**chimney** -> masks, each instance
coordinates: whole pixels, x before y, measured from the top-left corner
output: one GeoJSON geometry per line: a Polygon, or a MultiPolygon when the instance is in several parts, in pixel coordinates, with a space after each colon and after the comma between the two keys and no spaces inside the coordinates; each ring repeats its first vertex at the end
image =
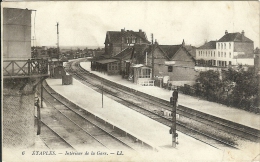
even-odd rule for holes
{"type": "Polygon", "coordinates": [[[242,35],[242,41],[244,41],[244,35],[245,33],[243,29],[241,33],[242,35]]]}
{"type": "Polygon", "coordinates": [[[155,44],[158,44],[157,39],[155,39],[155,44]]]}
{"type": "Polygon", "coordinates": [[[139,29],[139,37],[140,35],[139,40],[139,44],[141,44],[141,37],[142,29],[139,29]]]}
{"type": "Polygon", "coordinates": [[[227,32],[229,31],[225,30],[225,35],[229,33],[227,32]]]}
{"type": "Polygon", "coordinates": [[[185,42],[183,38],[182,46],[185,46],[185,42]]]}
{"type": "Polygon", "coordinates": [[[126,29],[121,29],[121,32],[124,32],[125,30],[126,29]]]}

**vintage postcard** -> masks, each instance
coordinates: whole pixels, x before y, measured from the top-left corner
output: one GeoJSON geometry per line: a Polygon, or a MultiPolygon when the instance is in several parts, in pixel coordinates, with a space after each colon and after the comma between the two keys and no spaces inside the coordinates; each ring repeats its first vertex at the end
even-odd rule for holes
{"type": "Polygon", "coordinates": [[[55,162],[74,161],[177,161],[237,161],[260,162],[260,88],[259,13],[259,2],[255,1],[111,1],[38,1],[6,2],[1,4],[1,63],[2,77],[1,81],[2,91],[2,160],[8,162],[51,161],[55,162]]]}

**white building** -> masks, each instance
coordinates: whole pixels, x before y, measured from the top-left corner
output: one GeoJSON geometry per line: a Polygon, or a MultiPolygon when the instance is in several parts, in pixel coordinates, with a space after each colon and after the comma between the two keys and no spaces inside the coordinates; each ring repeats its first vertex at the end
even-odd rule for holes
{"type": "Polygon", "coordinates": [[[245,65],[254,65],[254,57],[253,53],[254,49],[254,42],[245,36],[245,35],[244,31],[235,33],[229,33],[225,30],[225,35],[217,41],[211,41],[198,48],[196,51],[196,58],[199,65],[204,64],[211,66],[225,67],[229,65],[236,65],[240,64],[245,65]]]}

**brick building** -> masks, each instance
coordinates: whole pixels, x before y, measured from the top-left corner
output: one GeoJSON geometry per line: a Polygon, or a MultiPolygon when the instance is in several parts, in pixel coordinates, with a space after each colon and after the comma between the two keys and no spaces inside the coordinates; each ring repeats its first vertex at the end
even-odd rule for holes
{"type": "Polygon", "coordinates": [[[158,42],[154,42],[156,43],[147,47],[143,47],[137,48],[136,52],[133,54],[137,55],[133,59],[133,63],[140,64],[142,64],[146,66],[152,68],[150,69],[154,68],[154,77],[167,77],[172,84],[174,85],[193,84],[195,80],[197,73],[194,69],[195,65],[195,60],[194,55],[195,47],[194,47],[190,45],[185,45],[185,44],[184,40],[183,43],[178,45],[159,45],[158,42]],[[154,61],[154,65],[152,65],[152,53],[153,55],[154,61]]]}
{"type": "Polygon", "coordinates": [[[135,44],[150,44],[150,43],[147,38],[145,32],[143,32],[140,28],[140,30],[136,32],[137,31],[127,30],[121,29],[121,31],[107,31],[105,41],[105,55],[112,57],[124,50],[124,49],[134,45],[135,44]]]}

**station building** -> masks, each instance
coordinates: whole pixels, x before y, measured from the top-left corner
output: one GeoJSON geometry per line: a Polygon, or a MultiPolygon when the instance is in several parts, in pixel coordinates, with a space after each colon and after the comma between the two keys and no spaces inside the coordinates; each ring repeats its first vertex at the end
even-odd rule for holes
{"type": "Polygon", "coordinates": [[[109,57],[112,57],[116,55],[125,49],[136,44],[150,44],[146,36],[146,33],[144,32],[140,29],[139,31],[135,31],[129,30],[121,29],[121,31],[107,31],[105,41],[105,55],[109,57]]]}

